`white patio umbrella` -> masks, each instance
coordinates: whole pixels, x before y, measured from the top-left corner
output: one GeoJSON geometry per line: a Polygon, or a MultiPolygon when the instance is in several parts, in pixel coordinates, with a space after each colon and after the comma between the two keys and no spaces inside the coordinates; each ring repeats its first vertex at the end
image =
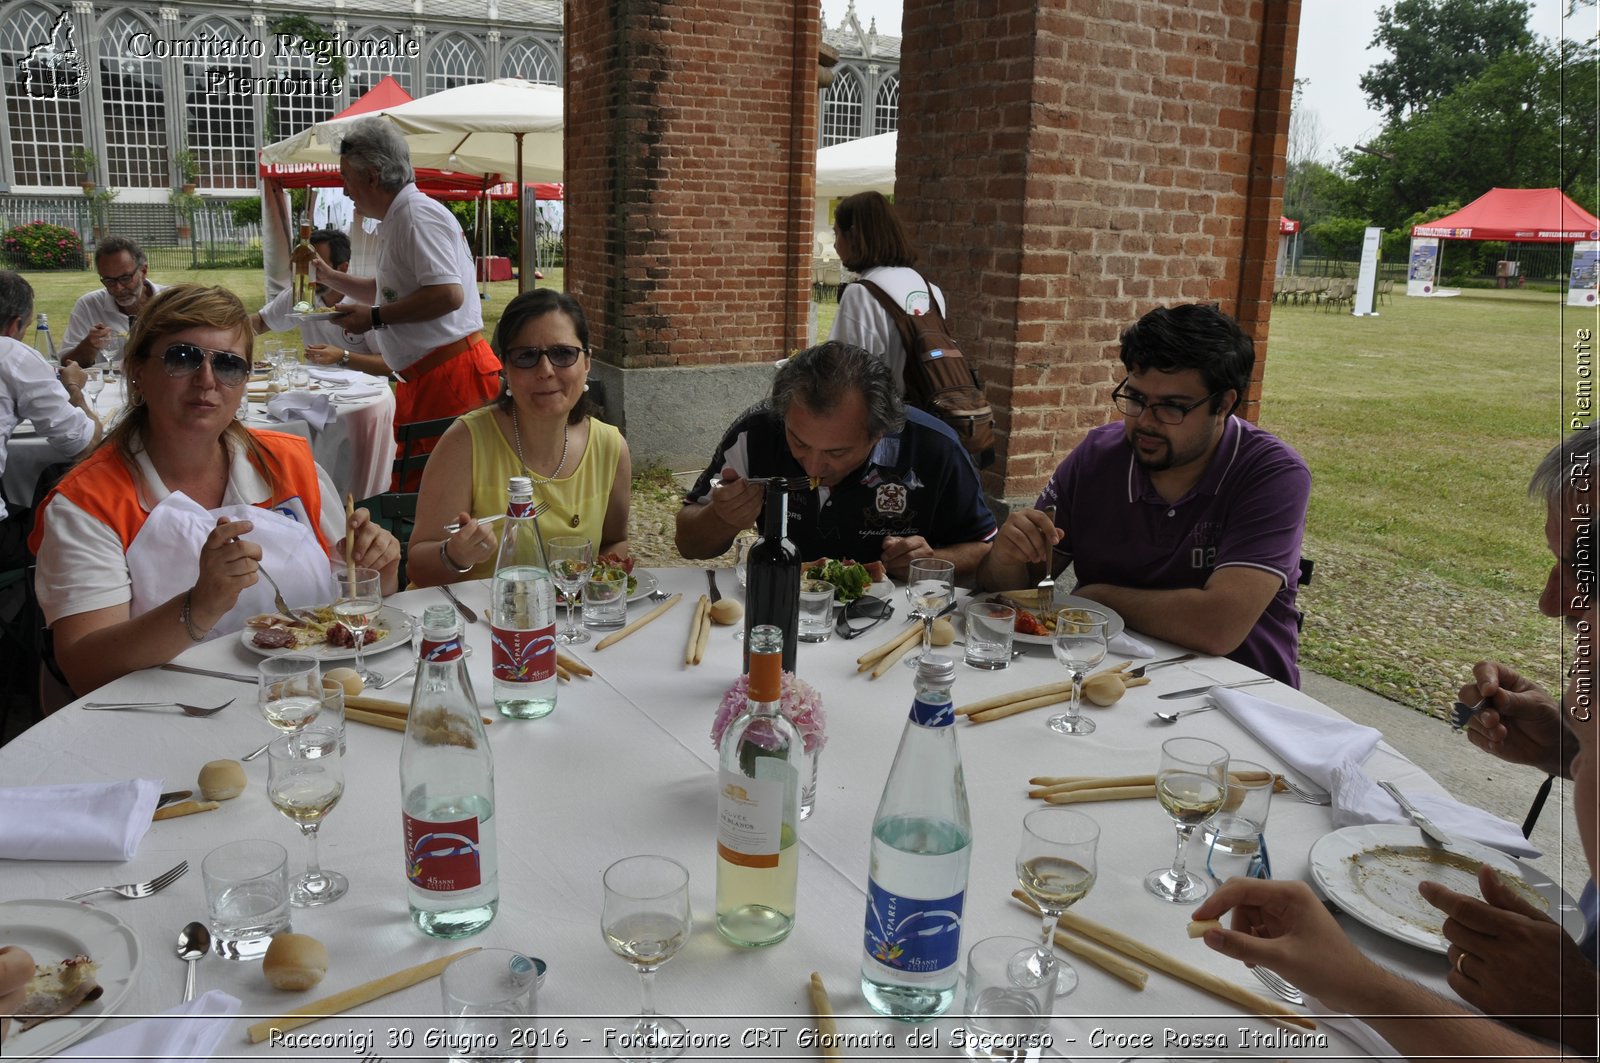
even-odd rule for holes
{"type": "Polygon", "coordinates": [[[895,181],[897,130],[846,142],[822,149],[817,153],[816,196],[821,200],[872,190],[888,195],[893,193],[895,181]]]}

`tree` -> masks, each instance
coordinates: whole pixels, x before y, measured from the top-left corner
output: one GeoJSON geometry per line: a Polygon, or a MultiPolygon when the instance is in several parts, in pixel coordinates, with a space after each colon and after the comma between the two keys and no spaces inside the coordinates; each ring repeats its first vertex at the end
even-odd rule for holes
{"type": "Polygon", "coordinates": [[[1529,5],[1525,0],[1398,0],[1391,8],[1379,8],[1377,29],[1369,47],[1387,48],[1392,57],[1374,65],[1359,81],[1372,107],[1385,113],[1391,123],[1422,110],[1482,73],[1503,55],[1527,49],[1534,41],[1528,29],[1529,5]]]}

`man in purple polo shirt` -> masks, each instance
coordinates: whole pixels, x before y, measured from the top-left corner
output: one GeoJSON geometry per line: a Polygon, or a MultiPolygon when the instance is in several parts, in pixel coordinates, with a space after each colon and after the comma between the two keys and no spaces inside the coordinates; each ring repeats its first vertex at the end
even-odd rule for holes
{"type": "Polygon", "coordinates": [[[1062,461],[1032,509],[1012,512],[979,570],[979,586],[994,590],[1030,586],[1048,569],[1054,574],[1073,561],[1080,595],[1116,610],[1132,629],[1209,654],[1225,656],[1297,687],[1298,610],[1294,607],[1311,474],[1302,458],[1275,436],[1233,415],[1247,389],[1254,362],[1253,344],[1232,319],[1210,306],[1192,304],[1152,310],[1121,335],[1121,357],[1128,375],[1112,394],[1123,421],[1096,428],[1062,461]]]}

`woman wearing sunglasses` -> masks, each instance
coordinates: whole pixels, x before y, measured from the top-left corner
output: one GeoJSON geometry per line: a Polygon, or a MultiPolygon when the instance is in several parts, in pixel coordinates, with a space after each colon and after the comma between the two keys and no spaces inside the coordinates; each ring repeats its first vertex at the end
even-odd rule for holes
{"type": "Polygon", "coordinates": [[[277,581],[290,607],[325,605],[332,597],[329,559],[350,555],[356,564],[380,571],[386,593],[394,592],[400,549],[394,537],[358,510],[347,526],[339,493],[312,458],[308,440],[286,433],[247,430],[236,418],[250,370],[252,335],[247,312],[236,296],[222,289],[180,284],[160,292],[133,324],[124,361],[128,411],[99,447],[65,476],[42,507],[30,543],[39,558],[36,584],[59,666],[79,695],[130,672],[164,663],[195,643],[242,629],[247,616],[273,611],[273,587],[258,578],[263,564],[277,581]]]}
{"type": "Polygon", "coordinates": [[[627,556],[631,456],[618,429],[591,416],[586,380],[591,362],[586,318],[576,299],[552,289],[535,289],[511,300],[495,332],[494,348],[504,365],[502,394],[496,402],[462,417],[444,434],[424,470],[408,557],[408,576],[415,586],[429,586],[491,576],[498,548],[497,529],[475,521],[505,513],[509,477],[531,475],[542,535],[581,535],[596,544],[596,554],[627,556]],[[463,525],[455,534],[444,531],[448,522],[463,525]]]}

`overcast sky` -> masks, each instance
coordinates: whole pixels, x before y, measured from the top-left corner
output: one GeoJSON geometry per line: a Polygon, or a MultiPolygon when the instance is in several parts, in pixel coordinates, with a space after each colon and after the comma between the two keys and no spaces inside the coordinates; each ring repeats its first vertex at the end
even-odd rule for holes
{"type": "MultiPolygon", "coordinates": [[[[1382,128],[1378,115],[1368,109],[1359,85],[1360,76],[1387,53],[1367,49],[1377,24],[1376,11],[1393,0],[1306,0],[1302,7],[1296,78],[1309,79],[1304,106],[1315,112],[1324,135],[1322,156],[1332,162],[1338,150],[1371,136],[1382,128]]],[[[864,28],[876,17],[879,32],[900,36],[902,0],[856,0],[856,13],[864,28]]],[[[1553,39],[1563,32],[1564,0],[1532,0],[1530,26],[1535,34],[1553,39]]],[[[1597,10],[1593,8],[1564,23],[1568,36],[1581,37],[1595,33],[1597,10]]],[[[847,0],[823,0],[822,9],[828,26],[837,27],[846,12],[847,0]]]]}

